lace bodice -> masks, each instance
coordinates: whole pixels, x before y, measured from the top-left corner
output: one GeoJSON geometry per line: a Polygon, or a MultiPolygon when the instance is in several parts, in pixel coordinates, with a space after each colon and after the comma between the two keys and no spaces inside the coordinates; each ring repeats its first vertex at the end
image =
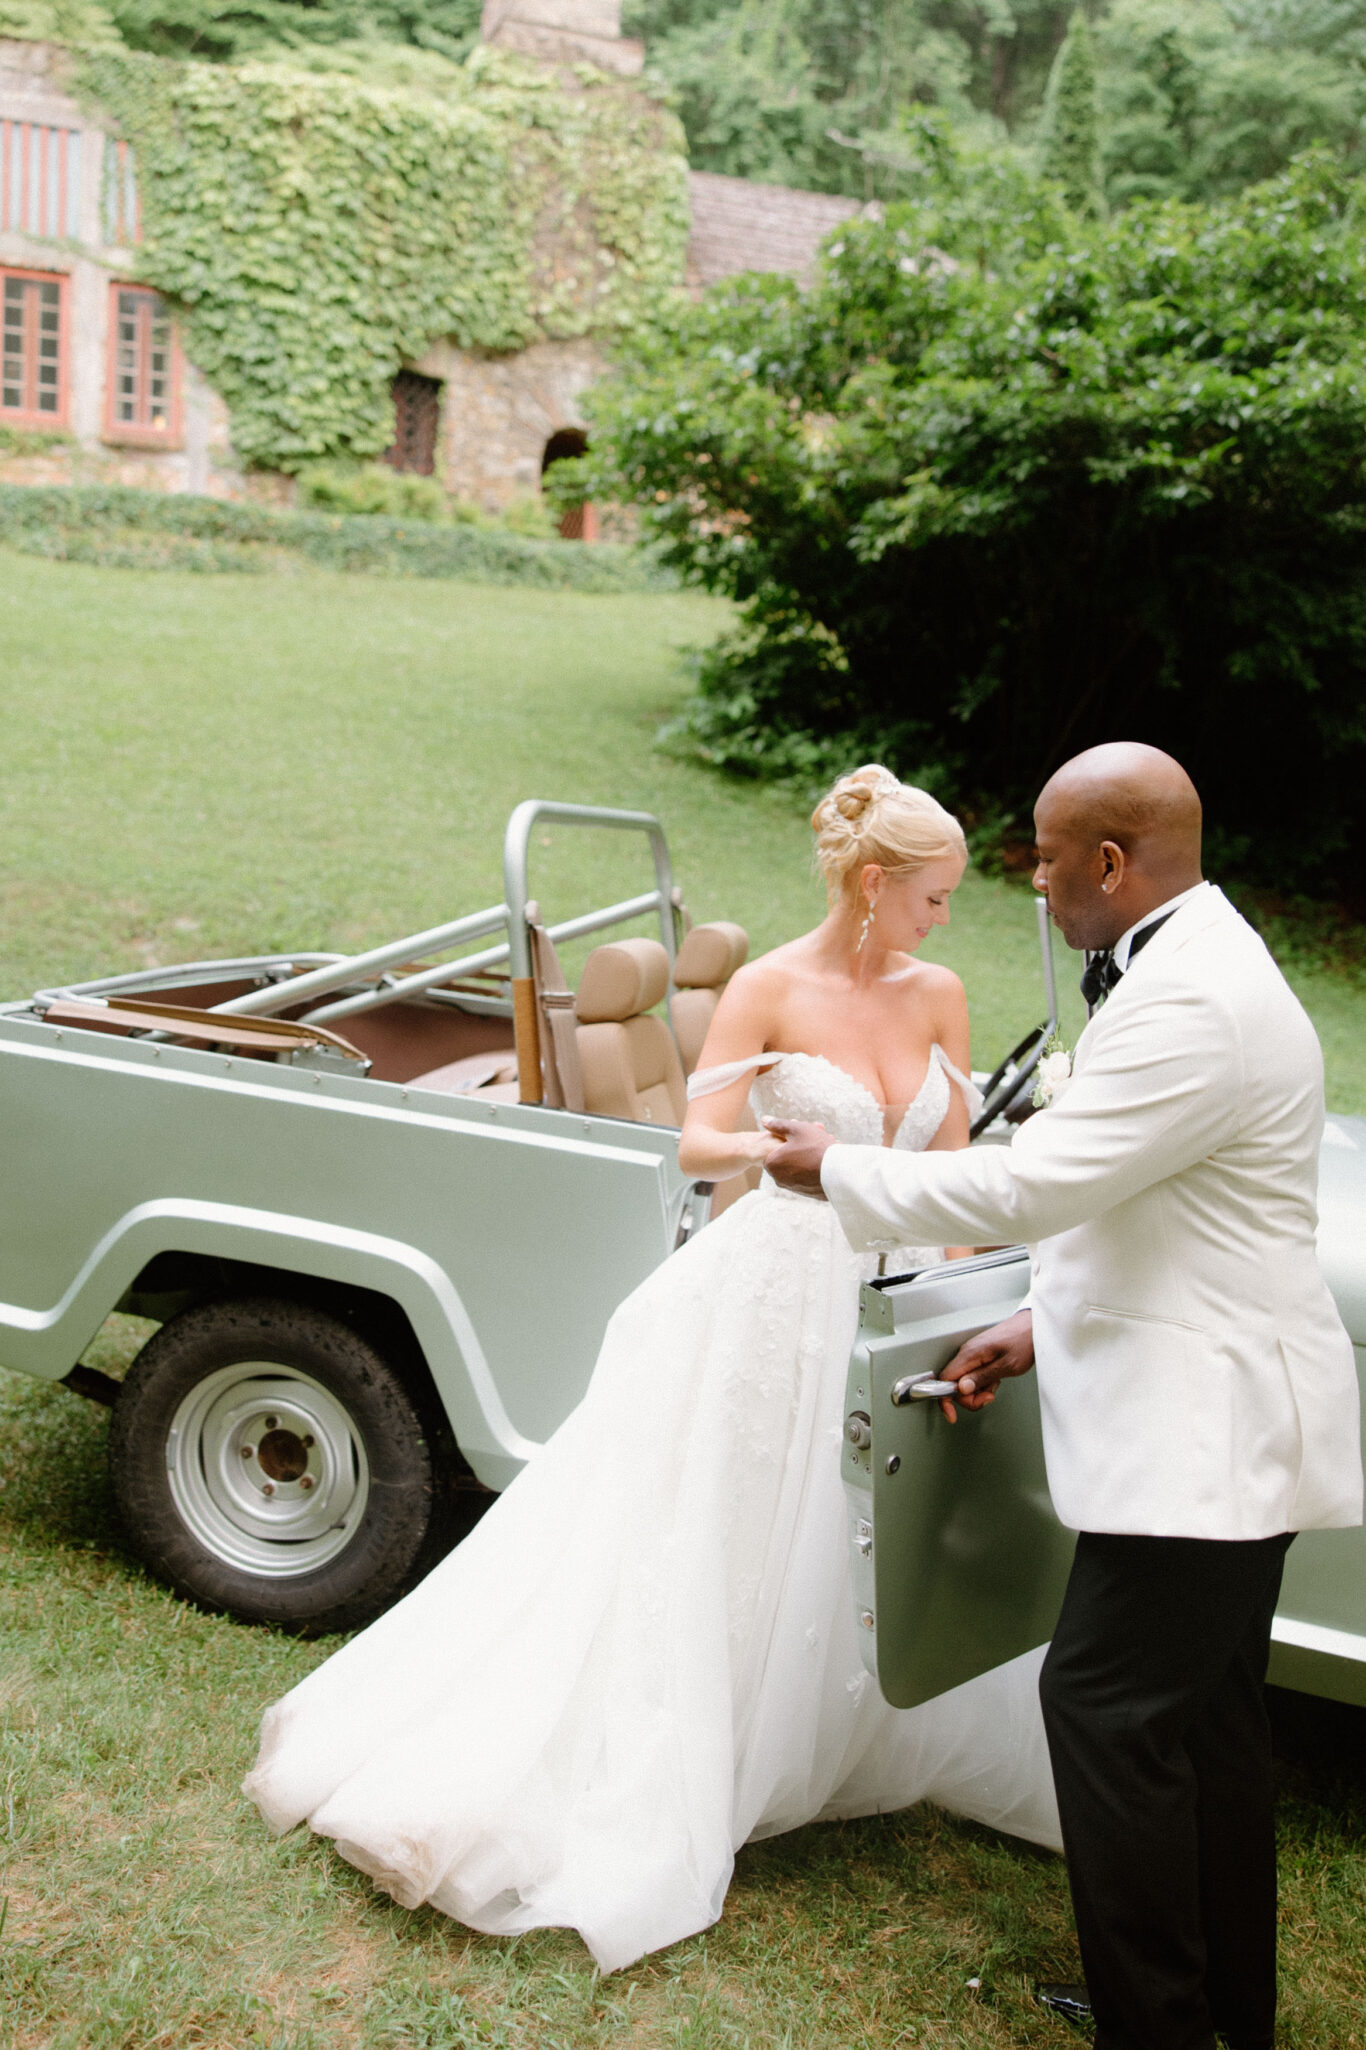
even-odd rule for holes
{"type": "MultiPolygon", "coordinates": [[[[838,1142],[860,1144],[886,1143],[884,1109],[869,1089],[825,1056],[799,1053],[758,1055],[747,1060],[698,1071],[689,1081],[689,1097],[719,1092],[747,1072],[758,1069],[749,1100],[757,1118],[774,1117],[822,1124],[838,1142]]],[[[890,1143],[900,1150],[924,1151],[936,1134],[949,1108],[951,1079],[963,1089],[973,1115],[981,1100],[974,1086],[951,1064],[939,1044],[932,1045],[927,1072],[915,1099],[906,1107],[890,1143]]]]}

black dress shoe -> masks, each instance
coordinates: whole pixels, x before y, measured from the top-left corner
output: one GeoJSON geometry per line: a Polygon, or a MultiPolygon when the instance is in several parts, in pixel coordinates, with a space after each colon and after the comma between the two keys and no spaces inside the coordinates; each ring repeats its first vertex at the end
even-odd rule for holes
{"type": "Polygon", "coordinates": [[[1092,2020],[1092,2011],[1086,1985],[1073,1983],[1043,1983],[1036,1985],[1035,1994],[1039,2003],[1073,2024],[1086,2025],[1092,2020]]]}

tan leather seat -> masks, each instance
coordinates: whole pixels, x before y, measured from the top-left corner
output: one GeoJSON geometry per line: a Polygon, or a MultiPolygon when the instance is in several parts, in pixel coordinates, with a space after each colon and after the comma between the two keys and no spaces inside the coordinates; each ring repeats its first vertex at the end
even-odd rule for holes
{"type": "Polygon", "coordinates": [[[649,1013],[665,998],[669,976],[668,956],[660,941],[638,938],[600,945],[587,958],[576,995],[577,1043],[582,1076],[584,1108],[591,1113],[668,1126],[681,1126],[686,1107],[685,1079],[673,1036],[664,1020],[649,1013]]]}
{"type": "Polygon", "coordinates": [[[719,921],[691,927],[677,954],[673,979],[676,993],[671,1006],[673,1023],[685,1074],[690,1075],[695,1069],[724,985],[747,958],[749,940],[744,929],[730,922],[719,921]]]}
{"type": "Polygon", "coordinates": [[[512,1100],[516,1100],[517,1066],[515,1052],[496,1050],[462,1058],[410,1078],[407,1086],[454,1094],[483,1094],[513,1086],[512,1100]]]}

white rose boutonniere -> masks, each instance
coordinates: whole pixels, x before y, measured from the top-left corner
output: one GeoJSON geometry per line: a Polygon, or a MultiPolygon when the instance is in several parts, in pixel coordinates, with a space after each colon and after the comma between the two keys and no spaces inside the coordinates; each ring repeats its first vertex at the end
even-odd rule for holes
{"type": "Polygon", "coordinates": [[[1069,1085],[1072,1077],[1072,1054],[1056,1033],[1045,1044],[1037,1071],[1032,1100],[1035,1109],[1045,1108],[1059,1101],[1069,1085]]]}

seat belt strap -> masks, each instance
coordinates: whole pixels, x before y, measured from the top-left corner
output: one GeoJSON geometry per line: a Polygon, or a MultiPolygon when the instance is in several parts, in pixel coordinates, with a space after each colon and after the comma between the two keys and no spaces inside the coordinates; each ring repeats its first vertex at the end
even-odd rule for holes
{"type": "Polygon", "coordinates": [[[584,1110],[584,1092],[578,1045],[573,993],[569,989],[555,950],[542,921],[537,903],[528,902],[526,912],[539,1004],[547,1028],[539,1037],[546,1104],[578,1111],[584,1110]]]}

